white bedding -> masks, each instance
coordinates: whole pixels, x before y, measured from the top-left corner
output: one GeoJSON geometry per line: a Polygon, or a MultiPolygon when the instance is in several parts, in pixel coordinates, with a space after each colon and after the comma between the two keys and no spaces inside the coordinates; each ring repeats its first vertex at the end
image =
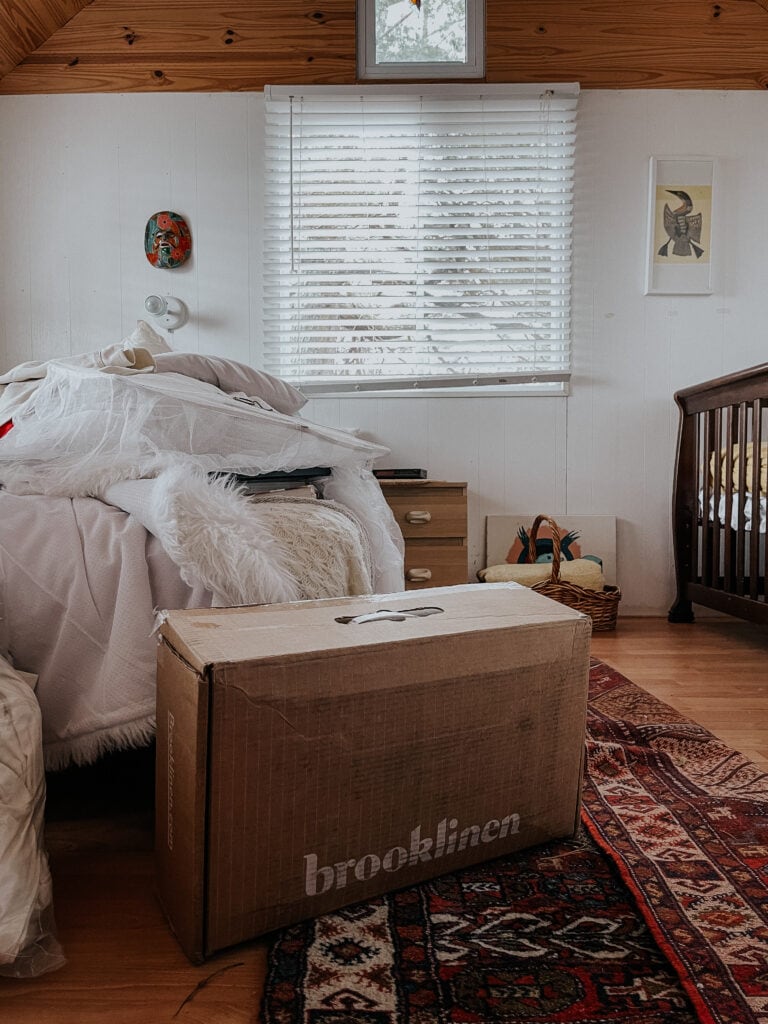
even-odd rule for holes
{"type": "MultiPolygon", "coordinates": [[[[210,604],[246,604],[364,592],[402,590],[403,540],[371,469],[373,460],[388,450],[344,432],[321,427],[203,381],[175,372],[155,372],[152,356],[132,349],[128,360],[110,349],[100,354],[20,367],[0,379],[13,382],[0,395],[0,425],[12,415],[13,428],[0,439],[0,628],[0,654],[8,654],[18,668],[37,674],[47,766],[92,760],[109,747],[146,742],[154,728],[155,610],[210,604]],[[274,510],[260,512],[209,474],[229,471],[252,474],[305,468],[326,465],[333,470],[323,494],[358,521],[354,531],[337,516],[330,533],[343,558],[326,552],[327,574],[297,570],[302,526],[297,520],[292,536],[275,537],[274,510]]],[[[232,378],[242,382],[246,367],[232,378]]]]}
{"type": "MultiPolygon", "coordinates": [[[[766,531],[768,500],[765,495],[760,496],[758,507],[758,517],[754,516],[754,506],[752,494],[748,492],[745,498],[744,509],[745,529],[750,532],[757,517],[758,532],[765,535],[766,531]]],[[[739,527],[739,493],[734,493],[731,498],[731,527],[736,531],[739,527]]],[[[718,504],[717,521],[722,525],[726,525],[726,496],[721,494],[718,504]]],[[[709,498],[709,519],[711,523],[715,521],[714,507],[715,509],[714,495],[709,498]]],[[[703,514],[704,495],[702,490],[699,494],[699,514],[703,514]]]]}
{"type": "Polygon", "coordinates": [[[200,585],[189,587],[161,545],[135,518],[94,498],[18,496],[0,490],[0,655],[8,656],[16,666],[38,676],[36,694],[42,710],[45,760],[47,768],[61,768],[71,761],[89,762],[110,748],[147,743],[154,733],[155,696],[154,691],[155,662],[154,613],[155,608],[203,607],[211,604],[211,595],[200,585]]]}
{"type": "MultiPolygon", "coordinates": [[[[25,392],[24,403],[13,407],[13,429],[0,440],[0,483],[14,493],[71,497],[104,496],[112,485],[139,479],[153,479],[164,473],[179,471],[179,476],[228,471],[253,475],[327,465],[334,471],[324,494],[353,510],[365,530],[371,547],[374,590],[393,592],[402,587],[403,539],[371,469],[374,460],[389,450],[346,432],[320,426],[293,415],[281,414],[205,382],[176,373],[109,372],[113,367],[94,368],[56,360],[49,362],[45,376],[35,378],[33,392],[25,392]]],[[[0,425],[10,398],[0,395],[0,425]]],[[[14,378],[13,388],[27,386],[14,378]]]]}
{"type": "MultiPolygon", "coordinates": [[[[0,655],[39,677],[35,693],[42,709],[45,764],[50,769],[91,761],[110,748],[148,743],[155,729],[155,626],[157,609],[252,603],[371,593],[370,557],[356,516],[335,502],[273,498],[251,501],[229,493],[235,513],[246,514],[253,544],[241,546],[229,520],[204,493],[197,516],[185,505],[184,526],[173,534],[181,548],[174,562],[158,538],[146,530],[138,517],[97,499],[15,495],[0,490],[0,655]],[[207,565],[192,556],[201,539],[212,560],[207,565]],[[215,535],[229,529],[229,544],[215,535]],[[207,579],[198,581],[193,576],[201,568],[207,579]]],[[[146,497],[148,505],[163,479],[124,483],[126,505],[146,497]]]]}

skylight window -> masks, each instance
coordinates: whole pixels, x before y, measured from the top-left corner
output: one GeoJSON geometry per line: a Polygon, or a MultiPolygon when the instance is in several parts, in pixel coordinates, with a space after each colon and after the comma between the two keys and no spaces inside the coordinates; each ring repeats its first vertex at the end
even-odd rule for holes
{"type": "Polygon", "coordinates": [[[360,79],[482,78],[484,74],[484,0],[358,0],[357,18],[358,40],[358,75],[360,79]]]}

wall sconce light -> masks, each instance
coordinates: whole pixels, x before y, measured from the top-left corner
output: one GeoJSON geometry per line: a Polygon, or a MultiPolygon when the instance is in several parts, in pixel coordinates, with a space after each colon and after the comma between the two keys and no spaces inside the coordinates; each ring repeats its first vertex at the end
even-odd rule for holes
{"type": "Polygon", "coordinates": [[[170,296],[149,295],[145,301],[145,308],[167,331],[172,332],[185,324],[188,319],[188,309],[184,302],[177,298],[170,296]]]}

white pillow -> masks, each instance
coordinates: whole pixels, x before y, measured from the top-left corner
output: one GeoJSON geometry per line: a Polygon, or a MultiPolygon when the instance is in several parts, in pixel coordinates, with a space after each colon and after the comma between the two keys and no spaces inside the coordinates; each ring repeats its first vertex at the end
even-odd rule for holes
{"type": "Polygon", "coordinates": [[[171,352],[170,347],[164,337],[156,332],[146,321],[139,320],[135,329],[121,342],[123,349],[134,349],[139,348],[147,350],[154,355],[158,353],[171,352]]]}
{"type": "Polygon", "coordinates": [[[306,404],[307,398],[293,386],[277,377],[235,361],[213,356],[173,351],[160,353],[154,357],[157,372],[175,372],[211,384],[229,394],[242,393],[249,397],[261,399],[278,412],[291,416],[306,404]]]}

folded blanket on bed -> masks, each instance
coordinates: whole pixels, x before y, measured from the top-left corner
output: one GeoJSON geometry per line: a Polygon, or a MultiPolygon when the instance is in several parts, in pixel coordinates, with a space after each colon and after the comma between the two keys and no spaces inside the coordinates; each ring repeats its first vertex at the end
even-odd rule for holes
{"type": "MultiPolygon", "coordinates": [[[[768,497],[761,495],[759,501],[753,501],[751,493],[747,493],[742,506],[737,492],[728,494],[721,492],[717,506],[717,513],[715,517],[715,500],[714,495],[710,494],[708,505],[707,516],[710,522],[718,521],[723,526],[728,525],[736,532],[743,530],[750,532],[755,528],[761,534],[765,534],[768,527],[768,497]],[[728,522],[728,509],[730,503],[730,521],[728,522]]],[[[704,492],[700,491],[698,497],[698,507],[700,516],[704,514],[704,492]]]]}

